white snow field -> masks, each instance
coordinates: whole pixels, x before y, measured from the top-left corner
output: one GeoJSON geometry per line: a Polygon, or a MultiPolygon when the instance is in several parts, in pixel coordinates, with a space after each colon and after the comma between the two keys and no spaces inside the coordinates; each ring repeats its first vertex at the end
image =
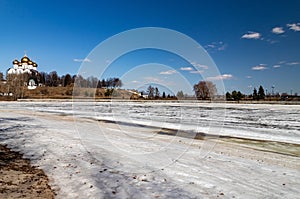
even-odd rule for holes
{"type": "Polygon", "coordinates": [[[51,186],[55,189],[58,198],[299,198],[300,194],[300,105],[233,104],[218,103],[174,102],[141,102],[119,101],[82,102],[60,101],[30,101],[26,102],[0,102],[0,144],[5,144],[14,150],[21,152],[36,165],[43,169],[50,179],[51,186]]]}

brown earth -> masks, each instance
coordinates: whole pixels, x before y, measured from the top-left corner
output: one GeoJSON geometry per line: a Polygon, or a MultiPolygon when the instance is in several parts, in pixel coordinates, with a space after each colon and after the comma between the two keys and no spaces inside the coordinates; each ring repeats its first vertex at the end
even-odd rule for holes
{"type": "MultiPolygon", "coordinates": [[[[119,99],[130,100],[128,99],[135,100],[146,100],[138,95],[130,91],[124,89],[114,88],[116,89],[110,88],[75,88],[74,90],[73,84],[65,87],[57,86],[59,87],[37,87],[36,89],[30,90],[25,86],[19,88],[16,94],[12,96],[0,96],[0,101],[5,101],[3,100],[11,101],[19,99],[119,99]]],[[[0,93],[7,93],[7,88],[0,85],[0,93]]],[[[173,97],[168,98],[162,98],[165,100],[177,100],[173,97]]],[[[163,99],[161,98],[157,98],[158,99],[163,99]]]]}
{"type": "MultiPolygon", "coordinates": [[[[37,87],[36,89],[30,90],[25,87],[20,87],[17,91],[13,96],[0,96],[0,100],[5,100],[28,99],[62,99],[83,98],[108,99],[112,98],[123,99],[130,99],[133,94],[125,90],[121,89],[116,89],[96,88],[98,89],[92,88],[78,88],[74,89],[72,85],[65,87],[37,87]]],[[[7,88],[0,85],[0,93],[7,93],[7,88]]]]}
{"type": "Polygon", "coordinates": [[[30,165],[29,160],[23,159],[21,154],[12,151],[4,146],[0,145],[0,198],[45,198],[50,199],[54,198],[55,194],[54,192],[48,184],[48,178],[42,170],[30,165]]]}

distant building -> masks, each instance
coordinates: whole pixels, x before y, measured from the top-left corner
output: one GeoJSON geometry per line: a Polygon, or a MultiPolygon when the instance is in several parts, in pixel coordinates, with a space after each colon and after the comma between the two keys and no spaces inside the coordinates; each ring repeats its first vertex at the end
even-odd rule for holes
{"type": "Polygon", "coordinates": [[[13,63],[13,67],[8,69],[7,74],[22,74],[27,73],[31,75],[32,74],[36,74],[38,73],[37,68],[38,65],[27,57],[26,53],[23,58],[19,61],[16,59],[11,63],[13,63]]]}
{"type": "Polygon", "coordinates": [[[7,76],[14,75],[21,75],[26,78],[21,81],[24,81],[24,86],[28,86],[28,89],[35,89],[39,84],[37,78],[39,75],[39,73],[37,69],[38,65],[29,58],[27,57],[26,52],[24,56],[19,62],[16,58],[13,62],[12,61],[13,67],[8,69],[7,72],[7,76]]]}

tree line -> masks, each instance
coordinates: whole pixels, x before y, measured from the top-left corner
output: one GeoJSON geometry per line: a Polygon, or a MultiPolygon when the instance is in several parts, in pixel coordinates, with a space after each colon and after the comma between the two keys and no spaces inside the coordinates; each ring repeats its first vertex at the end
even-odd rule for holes
{"type": "MultiPolygon", "coordinates": [[[[217,91],[216,86],[213,82],[209,81],[198,81],[200,82],[194,85],[194,90],[196,98],[200,100],[210,100],[216,97],[217,91]]],[[[253,92],[251,95],[247,96],[241,92],[235,90],[230,93],[231,92],[226,92],[225,96],[227,101],[239,101],[244,99],[251,100],[265,100],[266,98],[265,89],[260,85],[258,89],[254,88],[253,92]]],[[[180,93],[181,95],[182,97],[182,93],[180,93]]]]}
{"type": "Polygon", "coordinates": [[[86,79],[79,75],[75,77],[75,82],[74,82],[76,86],[80,87],[91,88],[111,88],[122,87],[123,83],[122,83],[121,79],[115,77],[113,78],[109,78],[100,80],[96,77],[91,76],[91,77],[86,78],[86,79]]]}
{"type": "Polygon", "coordinates": [[[145,96],[143,95],[147,94],[147,98],[150,99],[176,99],[176,97],[174,95],[166,94],[164,90],[162,93],[161,95],[161,93],[158,88],[159,87],[154,87],[151,85],[149,85],[145,94],[143,90],[141,93],[141,96],[145,96]]]}
{"type": "MultiPolygon", "coordinates": [[[[196,98],[200,100],[206,100],[213,99],[217,93],[217,90],[215,84],[214,84],[210,81],[199,81],[199,83],[195,84],[193,87],[195,94],[196,98]]],[[[177,92],[176,96],[174,95],[171,96],[169,93],[166,97],[166,93],[164,91],[161,96],[158,88],[150,85],[147,89],[148,98],[150,99],[169,98],[183,99],[188,98],[188,95],[184,94],[181,90],[177,92]]],[[[142,95],[144,94],[142,93],[141,93],[142,95]]]]}
{"type": "MultiPolygon", "coordinates": [[[[118,78],[114,77],[114,78],[101,79],[101,80],[96,77],[91,76],[86,78],[80,75],[73,75],[67,74],[59,76],[55,70],[49,73],[43,72],[28,74],[28,73],[16,75],[17,74],[7,74],[6,79],[7,83],[5,86],[7,92],[16,93],[21,93],[21,88],[27,84],[29,79],[34,79],[36,83],[41,84],[48,87],[56,87],[60,86],[64,87],[71,86],[75,86],[83,88],[108,88],[112,89],[118,87],[122,87],[122,81],[118,78]]],[[[253,100],[278,99],[284,100],[288,98],[292,98],[293,96],[286,93],[278,94],[274,95],[266,94],[264,88],[260,85],[257,90],[255,87],[252,94],[246,95],[239,91],[226,92],[225,96],[227,101],[253,100]]],[[[216,85],[210,81],[200,81],[192,87],[195,93],[195,97],[200,100],[210,100],[216,97],[217,93],[216,85]]],[[[158,88],[150,85],[147,89],[146,93],[147,93],[149,99],[171,98],[175,98],[180,99],[189,98],[182,91],[178,91],[177,96],[168,94],[167,96],[165,92],[161,94],[158,88]]],[[[5,80],[2,72],[0,72],[0,81],[5,80]]],[[[296,92],[294,96],[297,96],[296,92]]]]}
{"type": "MultiPolygon", "coordinates": [[[[60,86],[65,87],[70,85],[74,85],[74,84],[79,87],[92,88],[111,88],[120,87],[122,86],[122,82],[119,78],[113,77],[115,78],[109,78],[100,80],[96,77],[90,76],[92,77],[85,78],[80,75],[74,75],[66,74],[61,76],[60,77],[56,71],[53,71],[49,73],[43,72],[28,74],[27,73],[23,74],[15,75],[17,74],[8,74],[6,78],[8,82],[24,82],[28,81],[29,77],[35,80],[37,84],[41,84],[45,86],[52,87],[56,87],[60,86]]],[[[0,78],[4,79],[3,78],[3,74],[1,75],[0,73],[0,78]]]]}
{"type": "MultiPolygon", "coordinates": [[[[241,93],[242,92],[238,91],[235,90],[230,93],[231,92],[227,92],[225,96],[227,101],[239,101],[246,98],[246,95],[241,93]]],[[[264,88],[261,86],[259,86],[258,92],[256,88],[255,87],[252,94],[248,96],[248,99],[257,100],[264,100],[266,95],[265,94],[264,88]]]]}

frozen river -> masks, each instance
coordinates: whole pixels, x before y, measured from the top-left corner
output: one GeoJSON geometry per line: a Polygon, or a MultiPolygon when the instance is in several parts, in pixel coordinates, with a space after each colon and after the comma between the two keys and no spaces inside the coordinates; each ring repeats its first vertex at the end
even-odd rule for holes
{"type": "Polygon", "coordinates": [[[231,198],[297,198],[300,193],[300,105],[235,104],[212,103],[141,102],[119,101],[85,102],[37,102],[1,102],[0,131],[0,143],[7,144],[16,150],[23,152],[25,157],[30,158],[33,163],[45,170],[58,194],[58,198],[108,198],[112,197],[123,198],[214,198],[218,197],[231,198]]]}
{"type": "Polygon", "coordinates": [[[300,105],[278,105],[256,104],[234,104],[212,103],[185,103],[163,102],[146,102],[114,101],[104,101],[102,102],[59,102],[55,103],[43,102],[34,102],[12,103],[5,104],[5,106],[14,109],[21,108],[36,111],[61,114],[74,116],[75,118],[80,117],[88,118],[96,120],[101,120],[118,122],[170,129],[187,131],[191,133],[204,133],[216,135],[222,135],[265,140],[279,141],[300,144],[300,105]]]}

